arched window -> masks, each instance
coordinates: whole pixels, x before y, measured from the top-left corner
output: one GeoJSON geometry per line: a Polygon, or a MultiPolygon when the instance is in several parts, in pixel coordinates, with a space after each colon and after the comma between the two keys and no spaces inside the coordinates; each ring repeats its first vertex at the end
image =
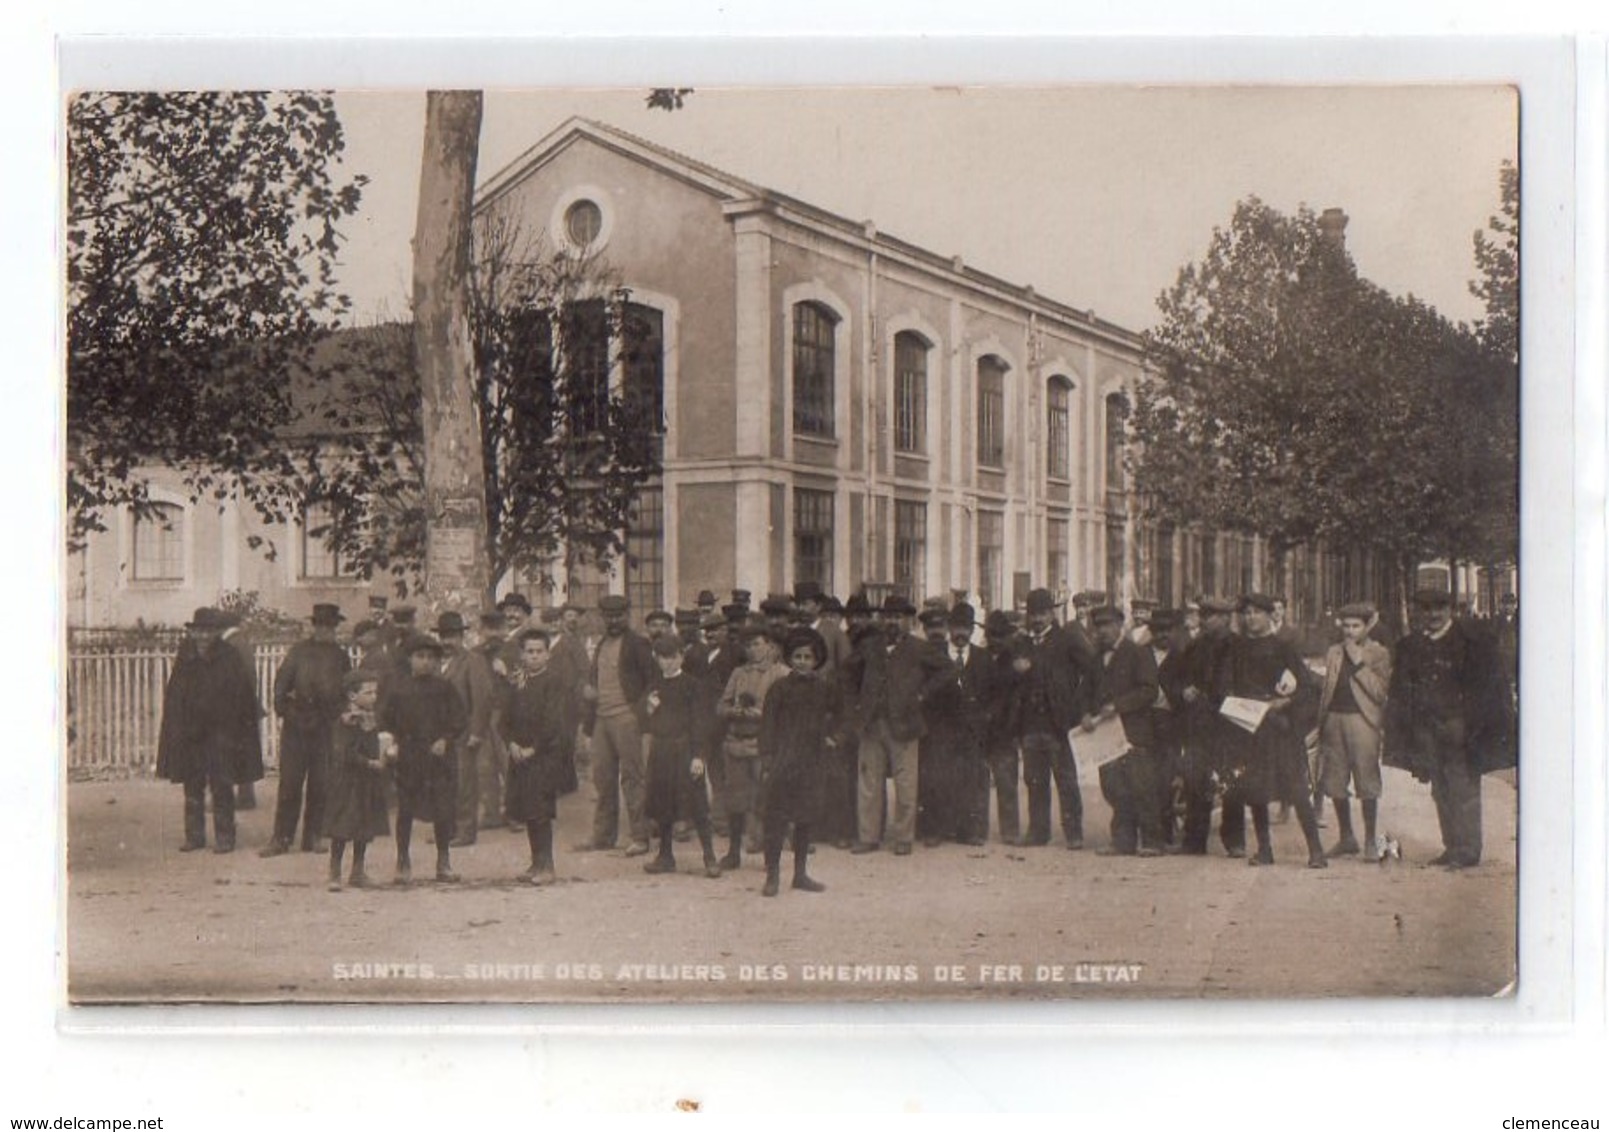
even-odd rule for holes
{"type": "Polygon", "coordinates": [[[995,355],[986,355],[977,362],[977,460],[979,465],[992,468],[1003,468],[1005,453],[1005,401],[1004,386],[1007,367],[1004,361],[995,355]]]}
{"type": "Polygon", "coordinates": [[[831,438],[834,434],[834,358],[836,318],[828,309],[816,303],[804,302],[794,306],[793,333],[793,376],[794,428],[797,433],[831,438]]]}
{"type": "Polygon", "coordinates": [[[925,451],[925,421],[927,409],[926,395],[928,354],[931,346],[922,336],[910,331],[901,331],[894,338],[895,378],[895,450],[904,453],[921,453],[925,451]]]}
{"type": "Polygon", "coordinates": [[[1058,375],[1050,378],[1047,387],[1047,475],[1052,478],[1065,480],[1069,477],[1071,464],[1070,453],[1070,408],[1072,385],[1068,378],[1058,375]]]}
{"type": "Polygon", "coordinates": [[[151,503],[134,521],[132,536],[132,578],[137,581],[182,582],[185,578],[185,510],[181,505],[170,503],[151,503]]]}

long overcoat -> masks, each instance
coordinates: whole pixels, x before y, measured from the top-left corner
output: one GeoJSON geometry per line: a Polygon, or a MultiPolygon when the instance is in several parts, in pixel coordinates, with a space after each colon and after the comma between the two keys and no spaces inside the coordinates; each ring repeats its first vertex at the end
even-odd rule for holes
{"type": "Polygon", "coordinates": [[[219,641],[203,656],[193,641],[186,640],[180,648],[165,690],[158,749],[157,775],[172,782],[183,782],[223,771],[231,782],[256,782],[264,777],[259,719],[260,711],[253,676],[236,650],[219,641]]]}

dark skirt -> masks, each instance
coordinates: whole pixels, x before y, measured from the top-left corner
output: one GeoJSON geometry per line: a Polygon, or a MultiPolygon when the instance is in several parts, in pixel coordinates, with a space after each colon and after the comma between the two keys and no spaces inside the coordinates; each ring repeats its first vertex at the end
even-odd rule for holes
{"type": "Polygon", "coordinates": [[[574,780],[574,763],[564,757],[551,755],[534,755],[527,759],[509,762],[505,790],[505,806],[509,820],[518,822],[551,821],[556,818],[556,799],[564,790],[567,771],[569,780],[574,780]]]}
{"type": "Polygon", "coordinates": [[[322,833],[324,837],[354,841],[363,841],[390,835],[390,829],[386,793],[386,771],[348,765],[336,768],[332,775],[324,812],[322,833]]]}
{"type": "Polygon", "coordinates": [[[450,750],[447,756],[438,758],[427,751],[401,753],[396,768],[398,816],[405,814],[416,820],[434,823],[453,822],[456,814],[457,786],[457,772],[456,761],[450,750]]]}
{"type": "Polygon", "coordinates": [[[768,823],[787,822],[810,826],[820,826],[825,810],[825,765],[820,761],[796,758],[791,761],[780,761],[767,767],[761,790],[761,812],[768,823]]]}
{"type": "Polygon", "coordinates": [[[680,820],[697,821],[707,819],[709,811],[707,775],[694,778],[691,772],[692,744],[655,737],[646,766],[646,791],[645,816],[665,830],[680,820]]]}
{"type": "Polygon", "coordinates": [[[1255,735],[1242,735],[1226,752],[1231,784],[1230,800],[1253,805],[1264,805],[1275,802],[1294,802],[1312,794],[1307,755],[1303,737],[1294,733],[1286,720],[1271,715],[1255,735]]]}

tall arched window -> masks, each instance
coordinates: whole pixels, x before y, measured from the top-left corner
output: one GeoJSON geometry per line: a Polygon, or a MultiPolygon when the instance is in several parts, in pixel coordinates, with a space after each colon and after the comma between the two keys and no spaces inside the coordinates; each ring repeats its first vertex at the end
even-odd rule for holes
{"type": "Polygon", "coordinates": [[[132,578],[137,581],[181,582],[185,579],[185,510],[181,505],[169,503],[151,503],[134,521],[132,536],[132,578]]]}
{"type": "Polygon", "coordinates": [[[1007,367],[1004,361],[995,355],[986,355],[977,362],[977,460],[979,465],[992,468],[1004,468],[1005,401],[1004,386],[1007,367]]]}
{"type": "Polygon", "coordinates": [[[920,454],[925,451],[925,421],[927,409],[926,393],[928,353],[932,345],[921,336],[911,331],[903,331],[895,335],[894,345],[895,371],[895,445],[898,452],[920,454]]]}
{"type": "Polygon", "coordinates": [[[834,434],[834,358],[836,318],[828,309],[816,303],[804,302],[794,306],[793,331],[793,378],[794,428],[797,433],[831,438],[834,434]]]}
{"type": "Polygon", "coordinates": [[[1070,454],[1070,408],[1072,385],[1068,378],[1058,375],[1050,378],[1047,387],[1047,473],[1050,478],[1068,479],[1071,465],[1070,454]]]}

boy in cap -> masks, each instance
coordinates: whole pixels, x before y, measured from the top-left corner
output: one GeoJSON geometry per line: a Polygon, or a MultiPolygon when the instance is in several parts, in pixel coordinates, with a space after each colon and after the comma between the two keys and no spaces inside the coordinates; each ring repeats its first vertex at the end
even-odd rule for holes
{"type": "Polygon", "coordinates": [[[1322,794],[1331,799],[1340,829],[1338,842],[1328,851],[1331,857],[1359,854],[1360,847],[1354,835],[1349,800],[1349,785],[1360,799],[1365,839],[1362,849],[1366,861],[1379,861],[1379,849],[1376,838],[1378,803],[1382,790],[1380,753],[1385,704],[1392,668],[1390,651],[1368,636],[1379,616],[1373,605],[1365,602],[1342,605],[1336,621],[1343,638],[1327,650],[1324,681],[1319,704],[1318,726],[1321,757],[1319,783],[1322,794]]]}
{"type": "Polygon", "coordinates": [[[557,800],[573,767],[568,750],[575,734],[570,726],[567,701],[568,693],[551,667],[550,634],[543,628],[527,628],[519,636],[523,664],[513,675],[507,708],[499,717],[499,729],[510,759],[506,782],[506,808],[510,821],[521,823],[526,830],[531,862],[519,878],[539,887],[555,881],[553,834],[557,800]]]}
{"type": "Polygon", "coordinates": [[[467,711],[458,693],[439,672],[443,648],[440,642],[422,633],[405,640],[401,648],[410,670],[378,705],[378,728],[393,735],[397,744],[396,783],[397,801],[395,885],[411,884],[411,836],[414,819],[434,825],[437,882],[452,883],[461,879],[451,868],[450,853],[457,803],[457,773],[452,742],[465,731],[467,711]]]}
{"type": "Polygon", "coordinates": [[[720,755],[724,763],[724,788],[717,797],[726,817],[730,849],[720,863],[725,870],[739,869],[745,832],[757,840],[760,836],[758,804],[763,772],[758,739],[765,700],[771,688],[790,671],[780,660],[777,648],[762,626],[748,623],[740,633],[749,660],[731,674],[720,697],[717,713],[726,726],[720,755]]]}
{"type": "Polygon", "coordinates": [[[1408,770],[1417,780],[1430,782],[1444,849],[1430,864],[1455,870],[1477,866],[1482,856],[1481,775],[1515,765],[1517,741],[1512,693],[1492,636],[1452,617],[1451,595],[1432,588],[1415,593],[1415,629],[1398,642],[1385,710],[1384,764],[1408,770]]]}
{"type": "Polygon", "coordinates": [[[659,854],[643,867],[650,875],[676,872],[673,847],[675,825],[679,820],[693,823],[703,852],[705,875],[713,880],[723,875],[714,851],[707,784],[707,766],[709,725],[704,721],[705,693],[696,680],[682,670],[682,643],[677,636],[669,632],[654,640],[652,647],[658,672],[645,699],[645,816],[658,826],[659,854]]]}
{"type": "Polygon", "coordinates": [[[279,668],[274,683],[274,707],[281,720],[280,771],[272,840],[258,855],[269,858],[289,852],[295,837],[305,792],[305,815],[302,821],[301,849],[305,852],[317,851],[330,763],[334,724],[347,704],[342,681],[350,666],[347,650],[336,642],[336,629],[344,618],[335,604],[319,603],[314,606],[309,637],[293,644],[279,668]]]}

